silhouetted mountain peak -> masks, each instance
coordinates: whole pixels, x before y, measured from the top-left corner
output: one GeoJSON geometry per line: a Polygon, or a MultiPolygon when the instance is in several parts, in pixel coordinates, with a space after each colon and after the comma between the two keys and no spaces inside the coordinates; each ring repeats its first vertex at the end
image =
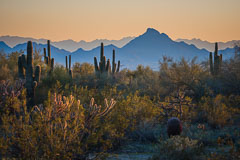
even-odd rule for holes
{"type": "Polygon", "coordinates": [[[146,32],[145,33],[145,34],[158,35],[160,34],[158,31],[153,28],[148,28],[146,32]]]}
{"type": "Polygon", "coordinates": [[[159,39],[166,40],[171,40],[168,36],[167,34],[163,33],[160,34],[160,32],[153,28],[148,28],[146,32],[141,36],[140,37],[150,38],[154,38],[154,37],[159,39]]]}

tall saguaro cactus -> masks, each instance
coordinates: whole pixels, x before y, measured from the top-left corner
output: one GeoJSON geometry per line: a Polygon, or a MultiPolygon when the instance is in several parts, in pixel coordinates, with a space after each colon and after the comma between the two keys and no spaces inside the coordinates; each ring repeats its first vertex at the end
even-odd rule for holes
{"type": "Polygon", "coordinates": [[[73,77],[73,74],[71,68],[71,55],[69,55],[69,68],[68,65],[68,57],[67,56],[65,57],[66,61],[66,69],[68,72],[71,78],[73,77]]]}
{"type": "Polygon", "coordinates": [[[54,58],[51,58],[51,53],[50,40],[47,41],[47,46],[48,54],[46,57],[46,48],[44,48],[44,60],[47,65],[51,68],[51,71],[53,71],[54,65],[54,58]]]}
{"type": "Polygon", "coordinates": [[[215,43],[214,59],[213,61],[213,58],[212,53],[211,51],[209,55],[210,71],[213,76],[214,75],[218,75],[221,70],[222,58],[222,54],[218,55],[218,43],[215,43]]]}
{"type": "Polygon", "coordinates": [[[115,60],[115,50],[113,50],[113,54],[112,67],[112,71],[111,68],[110,60],[109,58],[106,62],[106,57],[104,55],[104,46],[102,42],[101,44],[100,57],[100,61],[98,66],[97,58],[95,56],[94,59],[95,73],[98,74],[107,74],[105,73],[110,74],[111,72],[113,76],[116,72],[119,72],[120,68],[120,61],[118,61],[118,66],[116,65],[115,60]]]}
{"type": "Polygon", "coordinates": [[[33,75],[33,46],[31,41],[28,41],[27,46],[27,57],[26,59],[24,54],[18,57],[18,74],[20,79],[25,79],[26,81],[25,86],[27,90],[27,94],[28,106],[32,106],[33,104],[33,100],[35,93],[35,89],[40,81],[41,77],[41,66],[39,65],[37,65],[35,69],[35,73],[33,75]]]}
{"type": "Polygon", "coordinates": [[[115,72],[119,72],[120,68],[120,60],[118,61],[118,65],[116,65],[115,60],[115,51],[113,48],[113,53],[112,66],[112,74],[114,75],[115,72]]]}

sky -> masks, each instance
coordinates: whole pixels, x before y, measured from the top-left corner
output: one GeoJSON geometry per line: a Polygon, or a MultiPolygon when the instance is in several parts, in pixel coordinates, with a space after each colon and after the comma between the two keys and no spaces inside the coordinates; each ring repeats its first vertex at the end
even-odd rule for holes
{"type": "Polygon", "coordinates": [[[171,39],[184,38],[189,39],[198,38],[212,42],[221,41],[240,40],[240,0],[0,0],[0,36],[6,35],[49,39],[55,41],[70,39],[77,41],[83,40],[90,41],[97,39],[119,39],[130,36],[137,36],[143,34],[147,28],[153,28],[157,30],[161,33],[166,33],[171,39]]]}

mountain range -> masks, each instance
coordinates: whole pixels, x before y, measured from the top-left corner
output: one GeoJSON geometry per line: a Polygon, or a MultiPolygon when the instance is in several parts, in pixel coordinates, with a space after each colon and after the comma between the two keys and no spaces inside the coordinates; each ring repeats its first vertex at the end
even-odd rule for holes
{"type": "MultiPolygon", "coordinates": [[[[95,48],[98,47],[101,42],[102,42],[106,45],[108,45],[112,44],[120,48],[124,46],[136,37],[124,37],[123,39],[117,40],[98,39],[88,42],[83,40],[79,41],[78,42],[70,39],[66,40],[58,41],[52,41],[51,44],[56,47],[60,49],[63,49],[70,52],[73,52],[80,48],[84,49],[85,50],[90,50],[95,48]]],[[[2,41],[6,43],[9,47],[13,47],[19,44],[26,43],[24,42],[30,41],[43,44],[46,43],[47,39],[39,39],[23,37],[15,36],[0,36],[0,41],[2,41]]],[[[174,40],[177,42],[184,42],[191,45],[192,44],[196,46],[197,48],[201,49],[205,49],[209,51],[213,51],[215,42],[210,42],[195,38],[191,39],[179,39],[181,38],[174,40]]],[[[233,48],[236,44],[240,45],[240,40],[231,40],[233,41],[222,42],[218,42],[220,51],[221,50],[223,50],[227,48],[233,48]]]]}
{"type": "MultiPolygon", "coordinates": [[[[122,47],[128,43],[130,41],[136,37],[125,37],[119,40],[112,40],[102,39],[98,39],[88,42],[82,40],[78,42],[71,40],[72,39],[60,41],[55,41],[51,42],[52,45],[60,49],[65,49],[66,51],[73,52],[80,48],[84,49],[85,50],[90,50],[97,47],[101,42],[105,44],[105,45],[109,45],[112,44],[118,47],[122,47]]],[[[5,42],[8,46],[13,47],[19,44],[26,43],[24,42],[30,41],[43,44],[46,43],[47,39],[38,39],[22,37],[14,36],[2,36],[0,37],[0,41],[1,41],[5,42]]]]}
{"type": "MultiPolygon", "coordinates": [[[[178,42],[182,42],[182,41],[188,44],[192,44],[196,46],[197,48],[202,49],[207,49],[209,51],[214,51],[215,46],[215,42],[202,41],[204,40],[193,38],[195,39],[188,40],[190,39],[179,39],[175,40],[178,42]]],[[[227,48],[232,48],[236,45],[240,45],[240,40],[231,40],[233,41],[222,42],[218,42],[219,49],[222,50],[226,49],[227,48]]]]}
{"type": "MultiPolygon", "coordinates": [[[[177,61],[183,57],[188,60],[190,60],[195,57],[198,57],[197,61],[199,62],[208,59],[209,51],[205,49],[198,49],[195,45],[186,43],[182,41],[180,42],[172,40],[168,35],[164,33],[160,33],[156,30],[152,28],[148,28],[145,33],[139,36],[132,39],[125,45],[121,47],[111,44],[105,45],[104,49],[106,58],[112,59],[112,50],[115,49],[116,53],[116,60],[121,60],[121,68],[135,69],[138,64],[149,65],[152,69],[157,70],[159,67],[159,60],[161,60],[163,56],[171,57],[177,61]]],[[[52,57],[55,58],[55,62],[62,64],[66,63],[65,62],[65,56],[72,55],[72,65],[76,62],[87,62],[93,64],[93,59],[95,55],[99,62],[100,52],[100,41],[99,39],[98,47],[88,50],[80,48],[72,52],[59,48],[54,45],[51,45],[51,49],[52,57]]],[[[23,50],[25,53],[27,45],[26,42],[13,47],[9,47],[6,43],[0,41],[0,49],[2,49],[7,53],[23,50]]],[[[218,52],[223,54],[223,58],[230,57],[234,55],[234,48],[227,48],[218,52]]],[[[47,47],[46,44],[47,40],[43,43],[39,43],[33,42],[33,47],[42,51],[47,47]]]]}

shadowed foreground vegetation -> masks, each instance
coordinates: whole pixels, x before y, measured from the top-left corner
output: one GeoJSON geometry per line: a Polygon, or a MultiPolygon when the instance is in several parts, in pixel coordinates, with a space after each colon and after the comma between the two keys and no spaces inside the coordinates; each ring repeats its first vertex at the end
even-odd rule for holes
{"type": "Polygon", "coordinates": [[[131,159],[185,159],[240,159],[240,56],[238,52],[234,58],[227,61],[222,61],[217,73],[212,74],[209,62],[198,64],[193,60],[189,62],[183,59],[179,62],[175,62],[165,56],[159,63],[159,71],[154,71],[147,67],[140,65],[134,71],[123,69],[114,74],[99,75],[95,74],[93,65],[86,63],[75,63],[70,74],[65,67],[55,64],[54,68],[43,61],[40,53],[36,49],[33,55],[33,65],[41,67],[41,79],[35,89],[35,95],[29,104],[26,87],[25,89],[26,80],[18,78],[18,57],[22,54],[17,52],[7,55],[1,52],[0,57],[0,118],[0,158],[15,159],[120,159],[127,155],[131,159]],[[169,117],[177,117],[182,121],[183,131],[180,136],[167,137],[166,124],[169,117]]]}

